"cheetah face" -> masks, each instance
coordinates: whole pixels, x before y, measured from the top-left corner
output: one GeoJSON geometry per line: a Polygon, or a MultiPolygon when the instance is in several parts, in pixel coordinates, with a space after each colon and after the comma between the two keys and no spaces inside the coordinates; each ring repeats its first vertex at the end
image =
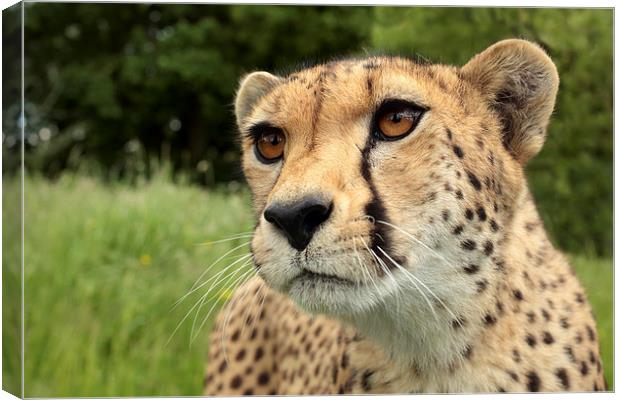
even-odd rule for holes
{"type": "Polygon", "coordinates": [[[514,202],[525,186],[522,165],[540,149],[558,85],[555,67],[541,49],[530,43],[519,40],[500,42],[479,55],[462,68],[420,64],[401,58],[373,58],[334,62],[280,77],[263,72],[252,73],[242,81],[235,105],[238,125],[242,136],[243,170],[253,192],[257,224],[251,247],[257,271],[269,286],[285,293],[307,311],[341,315],[363,313],[404,293],[413,293],[411,302],[430,301],[423,288],[434,287],[433,296],[468,298],[477,288],[448,286],[457,269],[472,268],[492,258],[502,240],[502,229],[509,223],[514,202]]]}

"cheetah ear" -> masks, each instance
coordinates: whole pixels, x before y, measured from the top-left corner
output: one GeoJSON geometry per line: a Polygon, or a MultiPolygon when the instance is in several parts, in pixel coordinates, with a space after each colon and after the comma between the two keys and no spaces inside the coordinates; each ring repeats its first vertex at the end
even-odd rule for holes
{"type": "Polygon", "coordinates": [[[511,39],[498,42],[472,58],[461,70],[462,77],[479,89],[492,108],[499,114],[503,127],[502,138],[504,145],[520,163],[524,164],[538,153],[544,143],[549,119],[554,107],[559,81],[557,70],[551,59],[537,44],[523,40],[511,39]]]}
{"type": "Polygon", "coordinates": [[[235,113],[238,126],[240,126],[250,113],[258,101],[281,82],[281,78],[273,75],[267,72],[260,71],[251,73],[242,78],[236,95],[235,104],[235,113]]]}

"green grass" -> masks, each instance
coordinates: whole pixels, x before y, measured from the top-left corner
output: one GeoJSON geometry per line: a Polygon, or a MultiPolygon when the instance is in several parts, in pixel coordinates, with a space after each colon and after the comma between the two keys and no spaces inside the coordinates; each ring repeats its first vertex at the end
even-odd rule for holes
{"type": "MultiPolygon", "coordinates": [[[[181,326],[167,346],[167,341],[179,322],[199,297],[195,294],[190,296],[177,308],[170,311],[174,301],[185,294],[208,265],[231,248],[245,242],[241,239],[207,246],[199,244],[251,230],[252,224],[249,195],[243,190],[209,192],[181,183],[174,184],[165,178],[157,178],[151,183],[132,187],[123,184],[105,185],[94,179],[67,175],[55,183],[36,178],[26,180],[26,255],[25,376],[26,396],[96,396],[199,395],[201,391],[210,320],[190,346],[190,336],[193,314],[181,326]]],[[[587,290],[597,316],[607,380],[612,385],[612,261],[574,257],[574,264],[587,290]]],[[[17,180],[4,180],[3,222],[18,211],[17,180]]],[[[19,251],[19,235],[13,235],[18,230],[5,225],[3,265],[14,264],[19,251]]],[[[15,281],[16,270],[4,268],[4,296],[19,296],[18,286],[7,283],[15,281]]],[[[4,336],[9,337],[18,330],[18,319],[4,319],[4,336]]],[[[3,364],[14,369],[14,362],[3,352],[3,364]]],[[[219,291],[212,301],[222,304],[226,294],[219,291]]],[[[207,303],[200,315],[205,315],[212,303],[207,303]]],[[[233,254],[244,254],[246,247],[233,254]]],[[[224,281],[218,288],[230,285],[224,281]]]]}
{"type": "MultiPolygon", "coordinates": [[[[193,313],[166,345],[176,326],[199,297],[190,295],[177,309],[170,311],[174,302],[186,293],[205,268],[228,249],[243,243],[239,240],[208,246],[199,244],[251,229],[251,216],[246,195],[208,192],[184,185],[174,185],[163,179],[133,189],[126,186],[104,186],[93,179],[65,177],[55,184],[33,178],[26,182],[26,254],[25,277],[26,305],[25,328],[25,376],[26,396],[47,396],[197,395],[201,393],[209,323],[190,347],[190,335],[193,313]]],[[[5,202],[2,213],[11,213],[15,202],[5,202]]],[[[5,192],[9,189],[18,182],[5,182],[5,192]]],[[[207,303],[200,313],[205,315],[212,304],[207,303]]],[[[14,240],[8,245],[18,247],[20,242],[14,240]]],[[[237,254],[248,252],[242,248],[237,254]]]]}

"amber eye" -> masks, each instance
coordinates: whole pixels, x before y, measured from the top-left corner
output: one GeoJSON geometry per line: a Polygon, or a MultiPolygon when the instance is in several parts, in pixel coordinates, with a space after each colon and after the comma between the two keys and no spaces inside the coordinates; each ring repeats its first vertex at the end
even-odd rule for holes
{"type": "Polygon", "coordinates": [[[375,135],[378,139],[387,140],[394,140],[402,138],[411,132],[417,125],[425,110],[422,108],[406,102],[398,100],[384,102],[375,115],[375,135]]]}
{"type": "Polygon", "coordinates": [[[262,162],[269,163],[275,162],[281,158],[284,152],[285,138],[286,140],[284,133],[279,128],[266,128],[256,136],[256,148],[259,158],[262,162]]]}

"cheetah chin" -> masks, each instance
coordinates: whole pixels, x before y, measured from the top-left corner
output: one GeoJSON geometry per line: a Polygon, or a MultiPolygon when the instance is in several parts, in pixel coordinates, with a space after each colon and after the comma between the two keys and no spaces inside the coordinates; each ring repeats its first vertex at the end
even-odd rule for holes
{"type": "Polygon", "coordinates": [[[347,59],[322,64],[284,76],[255,71],[242,79],[234,105],[241,141],[243,170],[252,191],[256,225],[250,248],[257,275],[237,288],[215,323],[210,342],[205,388],[206,395],[389,393],[446,393],[605,390],[595,319],[585,293],[568,262],[548,238],[527,185],[525,166],[543,147],[560,80],[552,61],[538,45],[522,40],[504,40],[491,46],[460,67],[420,63],[396,56],[347,59]]]}

